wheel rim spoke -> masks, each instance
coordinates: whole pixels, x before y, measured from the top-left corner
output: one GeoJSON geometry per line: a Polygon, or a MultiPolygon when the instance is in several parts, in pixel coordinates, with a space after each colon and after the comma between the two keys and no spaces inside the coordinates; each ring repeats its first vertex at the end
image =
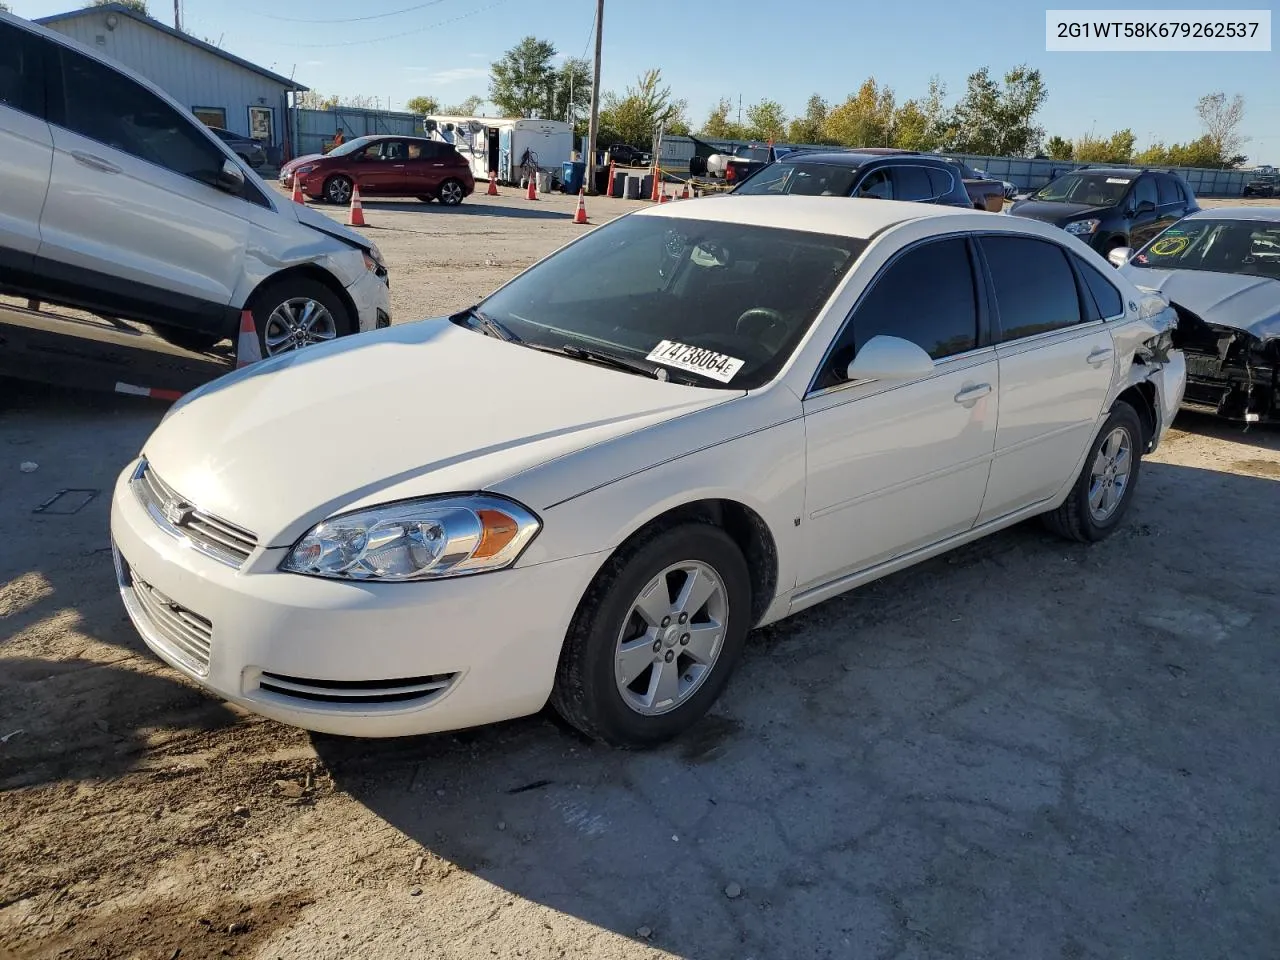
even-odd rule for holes
{"type": "Polygon", "coordinates": [[[649,708],[658,708],[674,704],[680,695],[680,673],[678,665],[674,662],[667,662],[665,660],[654,663],[646,698],[649,708]]]}
{"type": "Polygon", "coordinates": [[[698,567],[688,571],[688,576],[680,591],[674,605],[678,612],[686,613],[691,617],[701,610],[718,586],[704,568],[698,567]]]}
{"type": "Polygon", "coordinates": [[[618,683],[624,686],[630,686],[648,668],[653,665],[654,654],[652,648],[653,640],[648,630],[644,636],[626,644],[619,649],[616,659],[615,668],[618,683]]]}
{"type": "Polygon", "coordinates": [[[636,611],[650,626],[658,626],[662,624],[663,619],[669,617],[673,612],[665,577],[659,576],[652,581],[637,600],[635,606],[636,611]]]}
{"type": "Polygon", "coordinates": [[[690,638],[688,643],[682,647],[681,652],[699,663],[704,665],[712,663],[719,650],[720,641],[723,635],[723,626],[718,622],[713,621],[690,626],[687,632],[690,638]]]}

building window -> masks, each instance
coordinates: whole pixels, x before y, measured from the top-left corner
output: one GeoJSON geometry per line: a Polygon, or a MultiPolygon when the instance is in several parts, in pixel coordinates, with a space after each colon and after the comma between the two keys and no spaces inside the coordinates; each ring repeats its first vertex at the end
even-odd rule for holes
{"type": "Polygon", "coordinates": [[[250,106],[248,110],[249,134],[250,138],[266,144],[271,144],[273,140],[273,112],[270,107],[250,106]]]}
{"type": "Polygon", "coordinates": [[[224,108],[204,107],[192,107],[192,113],[203,123],[208,126],[222,128],[226,128],[226,112],[224,108]]]}

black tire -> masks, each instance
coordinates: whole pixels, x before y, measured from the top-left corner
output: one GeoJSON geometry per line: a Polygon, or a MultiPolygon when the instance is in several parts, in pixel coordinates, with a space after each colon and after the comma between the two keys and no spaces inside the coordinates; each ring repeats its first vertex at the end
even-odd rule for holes
{"type": "Polygon", "coordinates": [[[437,191],[437,198],[443,206],[455,206],[460,204],[465,196],[465,188],[459,179],[450,178],[441,183],[437,191]]]}
{"type": "Polygon", "coordinates": [[[267,343],[268,328],[270,317],[277,308],[291,300],[303,298],[314,300],[328,310],[333,322],[336,339],[352,333],[355,328],[354,319],[344,301],[327,285],[309,276],[285,277],[264,287],[254,298],[252,310],[256,330],[263,357],[271,355],[267,343]]]}
{"type": "Polygon", "coordinates": [[[746,561],[734,541],[720,528],[706,522],[690,522],[641,534],[611,558],[597,574],[575,612],[562,650],[551,699],[552,706],[569,723],[588,736],[614,746],[629,748],[651,747],[678,735],[700,720],[721,693],[737,663],[751,625],[751,581],[746,561]],[[705,679],[682,704],[666,713],[646,716],[628,707],[614,679],[614,662],[617,640],[632,606],[648,582],[667,567],[685,561],[697,561],[712,567],[724,586],[728,609],[721,649],[705,679]]]}
{"type": "Polygon", "coordinates": [[[1048,528],[1062,537],[1080,542],[1098,542],[1111,535],[1121,524],[1131,503],[1138,484],[1144,447],[1142,423],[1137,412],[1126,401],[1117,401],[1090,448],[1079,475],[1066,499],[1060,507],[1042,516],[1048,528]],[[1109,516],[1102,520],[1096,518],[1090,508],[1089,500],[1094,464],[1103,445],[1118,428],[1127,431],[1132,467],[1119,501],[1109,516]]]}
{"type": "Polygon", "coordinates": [[[328,178],[324,183],[322,191],[325,201],[337,205],[344,205],[350,202],[353,188],[353,182],[349,177],[339,174],[328,178]]]}
{"type": "Polygon", "coordinates": [[[154,324],[150,327],[156,335],[165,341],[173,345],[189,351],[201,353],[207,352],[215,345],[226,338],[213,334],[209,334],[182,328],[158,324],[154,324]]]}

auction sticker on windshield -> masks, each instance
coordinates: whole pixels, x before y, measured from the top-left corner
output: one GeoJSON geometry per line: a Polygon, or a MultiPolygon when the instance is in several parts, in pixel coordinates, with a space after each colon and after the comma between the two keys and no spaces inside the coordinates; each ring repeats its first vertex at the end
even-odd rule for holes
{"type": "Polygon", "coordinates": [[[663,339],[647,356],[648,360],[678,369],[710,377],[724,383],[730,382],[743,365],[743,360],[706,349],[663,339]]]}

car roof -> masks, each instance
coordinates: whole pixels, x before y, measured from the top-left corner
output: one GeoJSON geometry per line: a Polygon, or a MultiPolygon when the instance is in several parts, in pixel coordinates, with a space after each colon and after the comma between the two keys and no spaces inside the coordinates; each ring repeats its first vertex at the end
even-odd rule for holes
{"type": "Polygon", "coordinates": [[[1115,175],[1124,175],[1135,177],[1141,174],[1149,171],[1145,168],[1094,167],[1087,167],[1069,171],[1064,176],[1074,173],[1105,173],[1115,175]]]}
{"type": "Polygon", "coordinates": [[[1028,232],[1039,232],[1039,221],[1011,224],[1014,218],[962,208],[905,201],[836,197],[725,195],[650,207],[636,211],[633,216],[657,216],[678,219],[704,220],[812,232],[854,238],[867,239],[885,229],[907,221],[935,218],[940,220],[958,216],[979,219],[970,224],[956,224],[958,229],[978,229],[980,224],[996,228],[1032,225],[1028,232]]]}
{"type": "Polygon", "coordinates": [[[1241,206],[1217,206],[1210,208],[1204,208],[1188,215],[1184,219],[1208,219],[1213,220],[1230,219],[1280,222],[1280,208],[1273,206],[1241,206]]]}
{"type": "MultiPolygon", "coordinates": [[[[940,158],[921,154],[910,153],[892,154],[875,154],[853,150],[825,150],[827,151],[798,152],[794,158],[797,162],[814,163],[847,166],[856,168],[872,161],[907,159],[914,160],[926,160],[932,162],[941,162],[940,158]]],[[[784,162],[793,158],[791,153],[784,158],[780,158],[778,162],[784,162]]]]}

